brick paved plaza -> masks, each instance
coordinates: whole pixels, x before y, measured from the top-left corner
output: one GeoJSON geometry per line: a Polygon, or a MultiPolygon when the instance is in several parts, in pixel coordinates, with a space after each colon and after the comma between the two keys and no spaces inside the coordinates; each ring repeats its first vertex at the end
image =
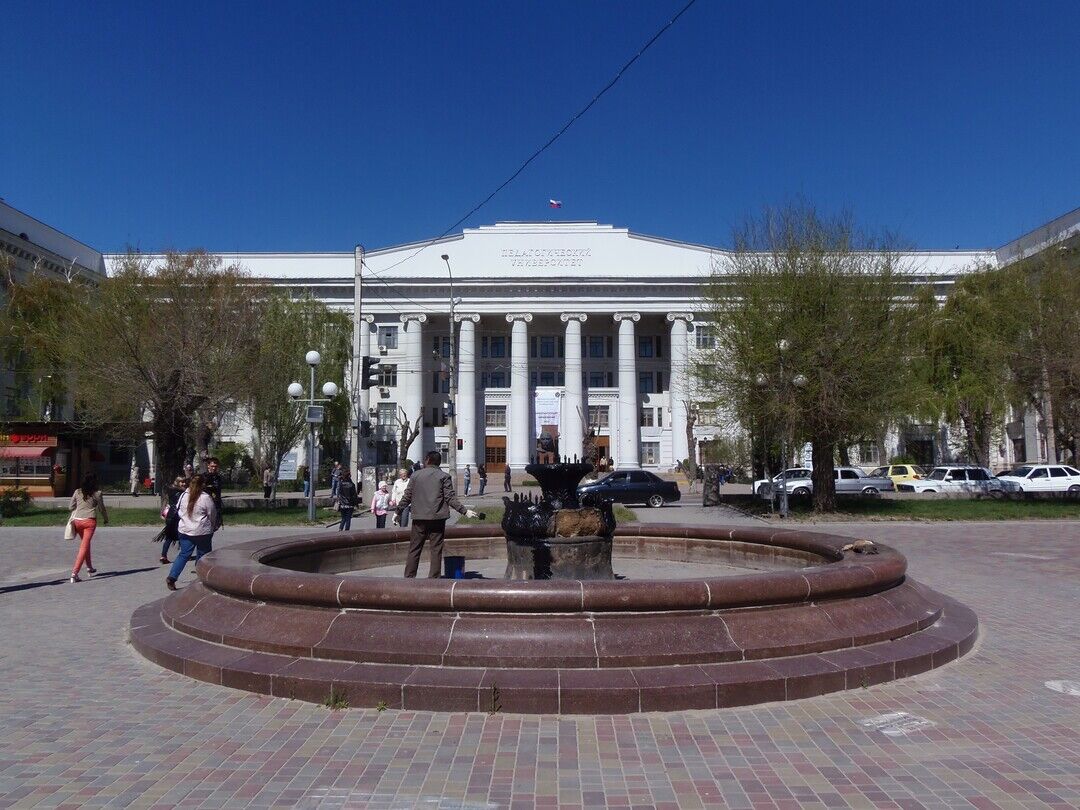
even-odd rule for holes
{"type": "MultiPolygon", "coordinates": [[[[1080,601],[1080,523],[1036,522],[979,524],[840,524],[833,530],[890,543],[907,555],[913,577],[966,603],[980,615],[982,637],[972,653],[955,663],[904,681],[809,700],[732,710],[602,717],[544,717],[361,710],[330,711],[320,706],[240,692],[186,679],[146,662],[126,644],[126,624],[135,607],[164,595],[164,575],[146,529],[102,529],[94,544],[98,578],[74,586],[67,583],[72,550],[57,530],[0,528],[0,806],[407,808],[558,807],[596,808],[1080,807],[1080,601]]],[[[688,506],[639,512],[641,519],[713,523],[718,514],[688,506]]],[[[265,536],[272,530],[229,528],[215,540],[222,544],[265,536]]]]}

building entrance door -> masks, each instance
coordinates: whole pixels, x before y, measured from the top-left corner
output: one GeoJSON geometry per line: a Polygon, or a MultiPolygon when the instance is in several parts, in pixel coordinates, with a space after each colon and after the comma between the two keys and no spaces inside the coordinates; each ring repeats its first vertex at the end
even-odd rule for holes
{"type": "Polygon", "coordinates": [[[590,460],[593,464],[597,472],[603,472],[610,469],[608,462],[610,451],[609,437],[596,437],[593,449],[593,455],[590,460]]]}
{"type": "Polygon", "coordinates": [[[506,466],[506,436],[485,436],[485,459],[484,461],[489,478],[492,474],[503,472],[506,466]]]}

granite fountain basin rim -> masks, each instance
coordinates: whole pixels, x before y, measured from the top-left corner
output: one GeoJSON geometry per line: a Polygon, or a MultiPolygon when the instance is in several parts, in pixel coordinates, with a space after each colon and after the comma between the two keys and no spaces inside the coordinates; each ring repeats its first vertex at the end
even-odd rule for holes
{"type": "MultiPolygon", "coordinates": [[[[206,588],[240,599],[321,607],[417,611],[444,611],[550,613],[693,611],[776,605],[858,597],[888,590],[904,580],[907,562],[901,553],[880,544],[876,555],[861,555],[840,551],[852,538],[827,533],[747,527],[698,527],[654,524],[616,528],[616,542],[640,541],[656,552],[688,543],[740,543],[785,549],[820,559],[820,563],[793,570],[770,571],[712,578],[614,581],[606,580],[471,580],[366,578],[334,573],[313,573],[281,567],[284,562],[337,551],[380,547],[408,542],[408,530],[365,530],[347,533],[321,533],[252,541],[218,549],[202,559],[196,569],[206,588]]],[[[499,526],[448,527],[446,536],[450,546],[456,541],[502,541],[503,535],[499,526]]]]}

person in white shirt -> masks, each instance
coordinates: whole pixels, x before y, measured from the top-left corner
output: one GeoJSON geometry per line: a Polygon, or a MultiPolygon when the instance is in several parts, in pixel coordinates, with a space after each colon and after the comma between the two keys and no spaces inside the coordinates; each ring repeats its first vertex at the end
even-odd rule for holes
{"type": "MultiPolygon", "coordinates": [[[[398,472],[399,477],[394,482],[391,492],[391,509],[395,509],[405,495],[409,482],[409,472],[405,469],[400,469],[398,472]]],[[[400,513],[400,526],[405,527],[409,525],[409,520],[411,512],[411,508],[407,507],[400,513]]]]}
{"type": "Polygon", "coordinates": [[[219,523],[217,508],[212,497],[205,490],[204,476],[196,475],[191,478],[188,488],[181,496],[177,504],[177,510],[179,517],[179,528],[180,552],[173,563],[166,581],[168,590],[176,590],[176,582],[194,551],[197,561],[212,550],[212,540],[214,529],[219,523]]]}

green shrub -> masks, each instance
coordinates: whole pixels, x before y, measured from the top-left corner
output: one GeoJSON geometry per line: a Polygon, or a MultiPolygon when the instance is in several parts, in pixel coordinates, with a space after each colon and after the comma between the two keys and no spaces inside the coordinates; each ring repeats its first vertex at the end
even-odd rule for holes
{"type": "Polygon", "coordinates": [[[32,499],[28,491],[22,488],[7,488],[0,495],[0,517],[8,518],[17,516],[26,513],[32,507],[32,499]]]}

